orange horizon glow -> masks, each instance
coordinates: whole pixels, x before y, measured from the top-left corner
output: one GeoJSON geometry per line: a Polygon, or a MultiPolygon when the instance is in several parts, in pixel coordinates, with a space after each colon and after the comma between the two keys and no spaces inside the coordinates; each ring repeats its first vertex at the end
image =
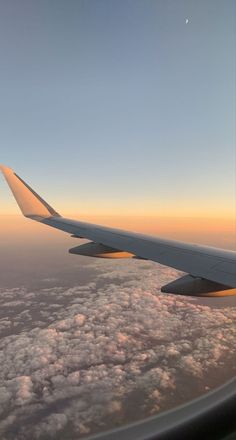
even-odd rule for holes
{"type": "MultiPolygon", "coordinates": [[[[111,205],[97,206],[96,205],[83,203],[83,207],[78,206],[76,209],[72,206],[61,206],[61,203],[55,203],[51,206],[64,217],[83,218],[93,217],[100,218],[108,217],[119,218],[123,217],[142,218],[159,218],[204,219],[210,219],[212,220],[217,219],[236,222],[236,206],[227,207],[223,206],[216,208],[209,207],[209,209],[199,209],[195,206],[186,206],[180,207],[171,206],[171,208],[161,206],[155,207],[151,207],[142,202],[142,206],[137,206],[127,202],[123,204],[111,205]]],[[[21,215],[19,208],[13,203],[4,203],[4,207],[0,205],[0,217],[4,216],[21,215]]]]}
{"type": "MultiPolygon", "coordinates": [[[[188,217],[145,216],[109,215],[91,215],[87,214],[73,215],[68,213],[63,216],[73,218],[78,220],[131,231],[173,239],[177,240],[203,244],[236,250],[236,226],[235,219],[229,218],[214,218],[188,217]]],[[[10,242],[13,240],[20,241],[24,239],[36,241],[40,240],[60,240],[68,239],[68,234],[62,232],[25,218],[23,216],[14,214],[6,215],[0,215],[0,244],[10,242]]]]}

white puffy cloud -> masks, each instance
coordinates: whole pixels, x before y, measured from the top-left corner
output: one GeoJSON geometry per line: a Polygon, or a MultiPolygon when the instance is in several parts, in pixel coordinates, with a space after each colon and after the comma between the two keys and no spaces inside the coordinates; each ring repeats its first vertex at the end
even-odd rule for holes
{"type": "Polygon", "coordinates": [[[176,271],[162,268],[149,262],[103,262],[94,260],[93,266],[97,272],[96,277],[88,284],[65,288],[61,287],[42,289],[38,292],[29,292],[25,289],[8,289],[1,292],[4,315],[0,321],[3,336],[0,340],[0,415],[0,433],[6,440],[11,439],[10,432],[15,431],[17,440],[57,438],[59,434],[63,437],[64,430],[69,429],[71,439],[80,437],[90,432],[112,427],[112,423],[124,423],[158,412],[184,400],[184,396],[189,397],[189,378],[191,378],[192,396],[198,395],[200,382],[204,390],[211,387],[208,372],[213,368],[220,384],[223,366],[235,359],[236,307],[211,308],[189,298],[161,294],[158,286],[179,275],[176,271]],[[28,305],[22,308],[22,302],[28,305]]]}

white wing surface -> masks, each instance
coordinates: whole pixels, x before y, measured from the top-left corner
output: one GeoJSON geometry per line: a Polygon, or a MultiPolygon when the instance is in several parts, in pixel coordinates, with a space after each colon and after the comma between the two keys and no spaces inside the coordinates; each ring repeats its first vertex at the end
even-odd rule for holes
{"type": "Polygon", "coordinates": [[[2,171],[23,214],[27,217],[71,234],[75,237],[87,239],[91,242],[70,249],[70,253],[103,258],[125,258],[130,257],[148,259],[190,274],[162,287],[163,292],[192,295],[223,296],[236,293],[236,252],[232,251],[169,240],[97,225],[68,219],[61,216],[16,174],[9,168],[1,166],[2,171]]]}

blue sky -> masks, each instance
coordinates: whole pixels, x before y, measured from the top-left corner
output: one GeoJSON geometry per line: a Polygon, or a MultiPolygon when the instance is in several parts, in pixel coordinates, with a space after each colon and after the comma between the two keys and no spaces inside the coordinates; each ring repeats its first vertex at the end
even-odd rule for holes
{"type": "MultiPolygon", "coordinates": [[[[9,0],[0,3],[0,150],[0,161],[12,167],[47,198],[68,210],[73,203],[85,210],[96,203],[96,211],[119,209],[121,213],[128,209],[145,214],[173,211],[198,214],[210,211],[233,211],[235,196],[235,2],[231,0],[170,0],[156,1],[122,0],[16,1],[9,0]]],[[[5,210],[9,208],[5,188],[2,193],[5,210]]]]}

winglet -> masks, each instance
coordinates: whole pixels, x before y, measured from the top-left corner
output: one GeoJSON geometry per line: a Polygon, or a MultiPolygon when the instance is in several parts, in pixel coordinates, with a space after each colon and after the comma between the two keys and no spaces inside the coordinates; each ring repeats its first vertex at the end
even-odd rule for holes
{"type": "Polygon", "coordinates": [[[60,215],[29,186],[11,169],[0,164],[0,169],[2,172],[24,216],[38,220],[43,218],[54,217],[60,217],[60,215]]]}

